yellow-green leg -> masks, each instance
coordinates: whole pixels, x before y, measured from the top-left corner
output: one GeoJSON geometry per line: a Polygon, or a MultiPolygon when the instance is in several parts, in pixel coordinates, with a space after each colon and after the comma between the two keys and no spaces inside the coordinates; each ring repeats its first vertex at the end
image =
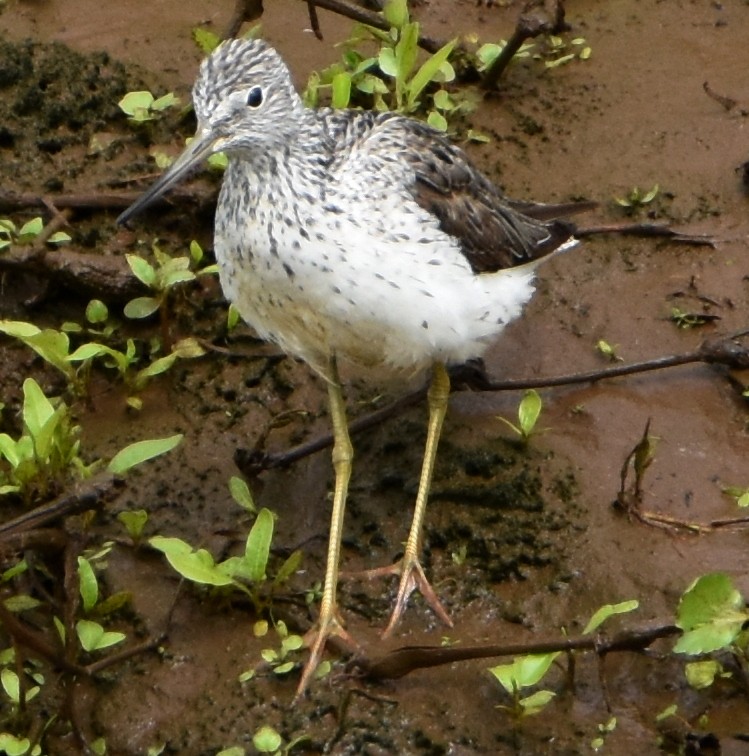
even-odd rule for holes
{"type": "Polygon", "coordinates": [[[422,528],[434,467],[440,435],[447,408],[450,389],[450,379],[443,364],[435,364],[428,394],[429,419],[426,445],[415,509],[410,530],[403,557],[397,570],[400,574],[400,583],[396,600],[389,623],[383,634],[385,638],[392,633],[406,607],[408,599],[413,591],[417,588],[435,612],[448,626],[452,626],[452,622],[436,594],[427,580],[419,561],[422,528]]]}
{"type": "Polygon", "coordinates": [[[336,598],[340,552],[347,491],[352,467],[353,449],[349,436],[346,418],[345,405],[335,360],[331,360],[328,381],[329,404],[334,436],[334,445],[332,455],[335,477],[335,484],[327,560],[324,585],[319,618],[317,624],[309,633],[313,638],[310,649],[310,655],[303,671],[297,691],[297,696],[303,693],[311,676],[319,665],[328,637],[339,636],[352,645],[356,645],[344,629],[338,616],[336,598]]]}

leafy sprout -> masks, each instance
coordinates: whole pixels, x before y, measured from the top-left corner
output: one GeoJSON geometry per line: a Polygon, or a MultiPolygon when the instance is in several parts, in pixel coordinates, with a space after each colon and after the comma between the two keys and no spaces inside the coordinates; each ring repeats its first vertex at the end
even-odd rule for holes
{"type": "Polygon", "coordinates": [[[630,211],[633,211],[646,205],[651,203],[655,199],[659,192],[659,185],[656,183],[651,190],[642,190],[635,186],[623,197],[615,198],[616,204],[630,211]]]}
{"type": "Polygon", "coordinates": [[[536,430],[536,425],[542,409],[542,400],[536,389],[531,389],[525,392],[518,407],[518,424],[516,425],[502,416],[496,417],[508,426],[513,432],[517,434],[523,443],[527,443],[530,437],[536,430]]]}
{"type": "Polygon", "coordinates": [[[128,92],[117,104],[133,124],[141,124],[159,118],[162,112],[179,104],[180,100],[171,92],[156,99],[149,90],[128,92]]]}
{"type": "Polygon", "coordinates": [[[312,107],[319,103],[320,93],[327,90],[333,107],[344,108],[365,102],[376,110],[391,110],[408,114],[426,113],[428,122],[436,128],[444,131],[447,127],[446,115],[459,109],[458,105],[440,85],[455,79],[455,72],[448,59],[458,40],[451,40],[418,66],[420,24],[410,19],[406,0],[387,0],[382,13],[391,26],[388,32],[364,25],[357,25],[345,45],[346,49],[341,60],[321,72],[311,74],[304,95],[304,101],[312,107]],[[376,47],[373,55],[362,52],[362,46],[374,43],[376,47]],[[431,92],[431,108],[424,96],[431,92]]]}

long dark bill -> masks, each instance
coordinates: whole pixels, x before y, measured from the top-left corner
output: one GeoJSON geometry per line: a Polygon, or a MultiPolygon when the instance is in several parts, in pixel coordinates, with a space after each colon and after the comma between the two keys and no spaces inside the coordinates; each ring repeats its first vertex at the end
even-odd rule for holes
{"type": "Polygon", "coordinates": [[[199,130],[188,146],[158,180],[148,189],[129,207],[117,218],[117,224],[124,224],[144,209],[171,187],[177,183],[205,158],[214,152],[218,151],[217,140],[213,134],[205,130],[199,130]]]}

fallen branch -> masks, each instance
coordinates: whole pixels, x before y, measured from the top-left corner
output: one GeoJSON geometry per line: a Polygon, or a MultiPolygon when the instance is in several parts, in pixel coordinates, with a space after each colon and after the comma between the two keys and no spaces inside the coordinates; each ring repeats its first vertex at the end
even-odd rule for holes
{"type": "Polygon", "coordinates": [[[438,646],[408,646],[397,649],[373,661],[356,657],[351,664],[369,678],[377,680],[400,678],[416,670],[475,659],[577,651],[593,651],[599,656],[621,651],[642,652],[658,639],[680,635],[683,630],[673,625],[662,625],[654,627],[624,631],[613,636],[589,635],[572,638],[523,644],[442,647],[438,646]]]}
{"type": "MultiPolygon", "coordinates": [[[[682,354],[671,355],[626,365],[617,365],[598,370],[555,377],[498,381],[489,380],[483,372],[474,369],[461,371],[459,376],[453,376],[453,390],[459,390],[463,387],[475,391],[512,391],[554,387],[584,383],[593,383],[614,378],[695,363],[718,364],[737,369],[749,368],[749,350],[736,343],[735,339],[746,335],[749,331],[742,331],[723,338],[704,342],[697,350],[682,354]]],[[[326,434],[285,451],[271,454],[257,448],[251,450],[239,449],[235,454],[235,462],[240,471],[250,478],[265,470],[288,466],[307,456],[332,446],[333,434],[326,434]]],[[[421,401],[427,395],[425,386],[400,398],[387,406],[351,422],[349,429],[352,436],[376,426],[405,409],[421,401]]]]}

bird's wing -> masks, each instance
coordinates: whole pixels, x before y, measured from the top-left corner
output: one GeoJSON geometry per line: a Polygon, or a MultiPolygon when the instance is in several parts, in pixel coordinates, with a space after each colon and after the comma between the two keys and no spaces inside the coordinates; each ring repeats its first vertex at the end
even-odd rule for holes
{"type": "Polygon", "coordinates": [[[371,134],[378,139],[392,139],[401,159],[411,170],[404,187],[416,203],[437,218],[440,228],[458,241],[462,252],[475,273],[492,272],[531,261],[551,253],[572,238],[573,226],[558,220],[537,220],[519,211],[502,195],[501,191],[472,165],[464,152],[450,142],[445,136],[423,123],[401,116],[383,115],[375,124],[371,134]]]}

